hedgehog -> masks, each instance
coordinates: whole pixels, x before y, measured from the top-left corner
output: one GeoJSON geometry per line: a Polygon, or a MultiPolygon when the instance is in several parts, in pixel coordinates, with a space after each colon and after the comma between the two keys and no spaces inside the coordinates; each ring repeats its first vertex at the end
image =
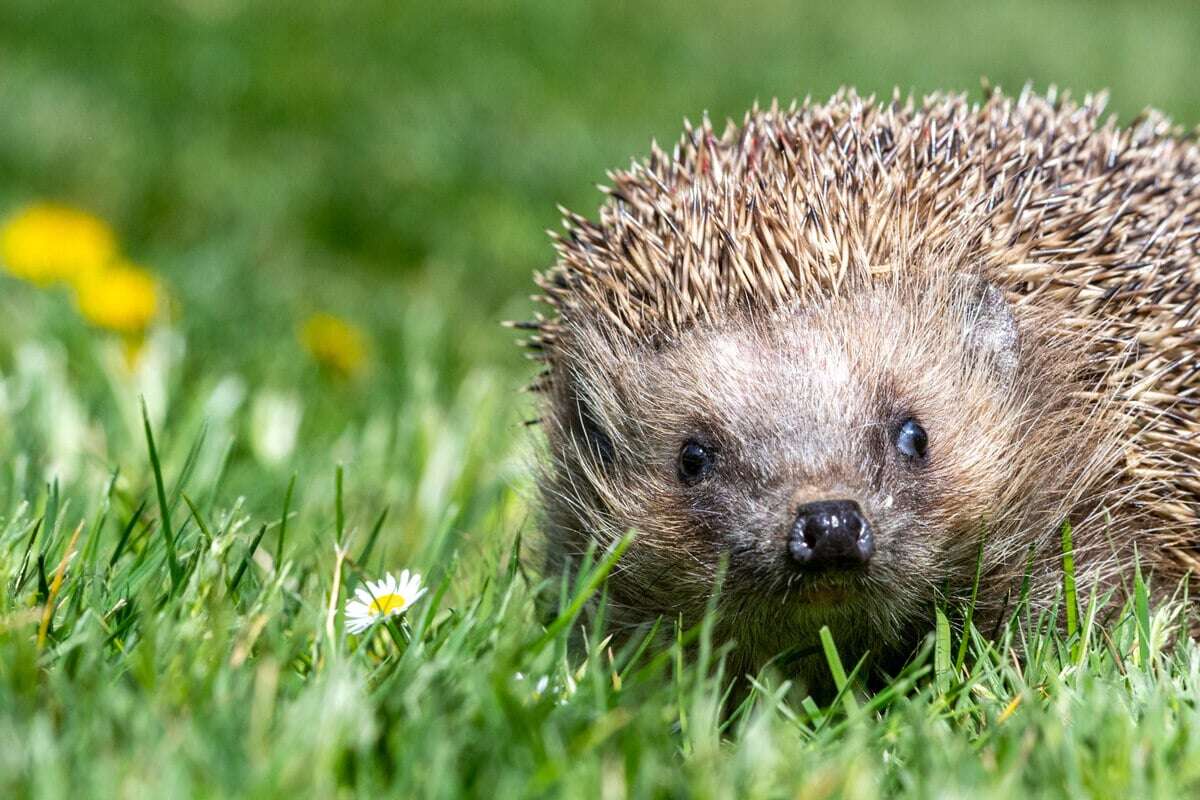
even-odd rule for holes
{"type": "Polygon", "coordinates": [[[844,88],[827,101],[756,107],[718,134],[707,117],[686,129],[670,154],[652,143],[649,157],[611,174],[595,221],[562,209],[564,232],[553,236],[558,260],[536,279],[546,311],[519,326],[542,370],[535,383],[545,454],[538,479],[549,574],[573,573],[588,552],[604,551],[632,530],[632,540],[607,580],[605,615],[613,631],[628,636],[665,620],[693,626],[711,612],[713,635],[741,674],[784,663],[810,685],[820,684],[825,662],[810,656],[827,626],[845,658],[900,662],[930,634],[936,606],[972,599],[979,631],[1008,617],[1018,599],[1040,612],[1062,601],[1064,528],[1069,530],[1078,592],[1119,608],[1139,567],[1160,599],[1187,587],[1200,551],[1200,148],[1165,116],[1150,110],[1125,127],[1105,111],[1106,95],[1039,94],[1028,87],[1016,97],[990,90],[978,101],[955,93],[876,99],[844,88]]]}

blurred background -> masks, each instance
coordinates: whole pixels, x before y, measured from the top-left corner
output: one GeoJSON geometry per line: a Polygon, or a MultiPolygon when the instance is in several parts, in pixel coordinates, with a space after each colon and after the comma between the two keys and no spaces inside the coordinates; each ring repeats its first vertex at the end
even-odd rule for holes
{"type": "MultiPolygon", "coordinates": [[[[297,464],[298,441],[325,464],[345,455],[362,463],[373,440],[450,460],[466,458],[445,444],[450,433],[472,425],[500,429],[497,448],[519,438],[522,402],[513,399],[532,371],[498,321],[530,313],[531,274],[553,260],[545,229],[557,226],[556,203],[592,215],[605,171],[677,137],[684,117],[738,118],[753,101],[826,96],[844,83],[876,93],[962,90],[981,97],[981,78],[1014,92],[1027,82],[1082,93],[1111,88],[1111,109],[1127,120],[1146,106],[1157,106],[1189,130],[1200,121],[1200,11],[1194,3],[997,1],[988,3],[758,2],[570,3],[174,0],[79,3],[7,0],[0,5],[0,211],[11,223],[33,204],[53,203],[50,222],[24,220],[34,240],[67,236],[61,214],[79,212],[106,228],[122,258],[154,282],[147,318],[114,324],[103,313],[125,314],[141,284],[108,281],[91,314],[83,290],[5,277],[0,305],[0,365],[9,415],[42,415],[0,431],[0,445],[23,436],[32,462],[14,473],[12,490],[140,455],[134,397],[145,395],[155,422],[178,426],[177,447],[188,447],[187,420],[228,420],[228,463],[254,470],[271,502],[297,464]],[[432,415],[442,427],[422,438],[404,428],[432,415]],[[28,395],[47,385],[39,405],[28,395]],[[112,339],[98,355],[90,343],[112,339]]],[[[386,493],[393,499],[420,495],[416,485],[386,493]]],[[[395,467],[386,453],[370,464],[382,472],[395,467]]]]}

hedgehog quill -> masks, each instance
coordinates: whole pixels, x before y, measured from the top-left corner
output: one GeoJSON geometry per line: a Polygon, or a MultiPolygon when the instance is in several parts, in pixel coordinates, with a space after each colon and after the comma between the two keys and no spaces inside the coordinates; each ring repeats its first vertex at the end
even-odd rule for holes
{"type": "MultiPolygon", "coordinates": [[[[1164,117],[1151,111],[1124,128],[1104,112],[1105,97],[991,93],[983,103],[952,94],[878,100],[844,89],[826,102],[756,109],[718,134],[708,121],[688,127],[670,154],[654,146],[648,158],[612,174],[595,221],[566,211],[555,265],[537,278],[550,312],[518,326],[532,331],[527,343],[545,367],[537,382],[548,459],[541,477],[549,570],[571,570],[591,544],[603,548],[632,528],[637,535],[609,581],[609,618],[622,631],[640,631],[660,617],[695,624],[706,611],[721,569],[727,570],[717,603],[716,636],[733,644],[734,669],[750,673],[782,653],[813,647],[827,624],[846,658],[901,659],[930,632],[935,604],[965,597],[979,581],[975,618],[982,630],[1009,610],[1023,582],[1035,612],[1056,602],[1062,577],[1061,529],[1070,523],[1080,590],[1123,599],[1136,556],[1160,593],[1177,589],[1200,563],[1200,149],[1164,117]]],[[[822,682],[823,664],[801,659],[795,669],[810,685],[822,682]]]]}

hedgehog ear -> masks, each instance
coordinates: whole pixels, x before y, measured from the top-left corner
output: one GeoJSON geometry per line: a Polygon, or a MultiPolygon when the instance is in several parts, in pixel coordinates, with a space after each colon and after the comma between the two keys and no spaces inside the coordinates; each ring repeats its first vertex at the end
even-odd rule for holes
{"type": "Polygon", "coordinates": [[[980,275],[960,274],[960,282],[963,289],[964,335],[969,346],[989,361],[1005,383],[1015,374],[1020,352],[1020,335],[1014,312],[1003,291],[980,275]]]}

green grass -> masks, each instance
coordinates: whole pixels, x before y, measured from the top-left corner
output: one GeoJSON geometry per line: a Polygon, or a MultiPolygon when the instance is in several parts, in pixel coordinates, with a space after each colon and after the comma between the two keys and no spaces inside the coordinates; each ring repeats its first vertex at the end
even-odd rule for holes
{"type": "MultiPolygon", "coordinates": [[[[80,786],[99,796],[331,796],[338,793],[501,796],[568,795],[830,796],[1050,793],[1109,796],[1178,796],[1200,788],[1200,650],[1193,642],[1166,643],[1175,617],[1137,600],[1114,623],[1100,624],[1093,599],[1072,636],[1060,637],[1054,617],[1031,619],[1019,609],[997,642],[968,627],[962,667],[951,664],[962,608],[940,612],[936,635],[891,684],[870,695],[840,660],[833,639],[821,637],[840,695],[820,706],[780,674],[757,675],[749,698],[723,714],[728,679],[703,627],[664,652],[606,647],[599,630],[586,630],[586,650],[567,646],[584,600],[596,593],[621,551],[597,555],[596,564],[564,598],[562,615],[544,627],[531,611],[536,582],[524,574],[517,532],[528,528],[504,468],[462,480],[480,462],[439,460],[406,437],[389,471],[448,488],[435,505],[446,513],[420,524],[426,535],[373,538],[380,509],[359,484],[380,479],[361,469],[334,470],[295,492],[296,516],[251,514],[240,499],[220,500],[220,472],[200,469],[220,442],[198,432],[191,442],[163,442],[161,465],[151,436],[139,465],[73,500],[53,484],[14,507],[0,531],[0,579],[8,590],[0,634],[0,786],[5,796],[58,796],[80,786]],[[348,587],[400,563],[427,567],[432,591],[402,620],[359,638],[345,636],[340,610],[348,587]],[[285,519],[296,538],[279,561],[269,554],[285,519]],[[687,640],[701,640],[695,662],[682,656],[687,640]]],[[[494,433],[481,426],[460,442],[464,449],[486,451],[494,433]]]]}
{"type": "Polygon", "coordinates": [[[1153,103],[1191,128],[1200,118],[1195,62],[1200,15],[1186,6],[1001,3],[877,7],[860,0],[802,9],[784,3],[540,4],[244,3],[233,0],[67,4],[12,0],[0,8],[0,213],[44,197],[91,209],[114,224],[129,255],[157,270],[171,289],[171,309],[132,373],[123,366],[119,343],[79,322],[66,296],[0,277],[0,797],[575,795],[579,797],[1184,796],[1200,792],[1200,647],[1170,638],[1175,610],[1153,608],[1139,578],[1131,605],[1115,619],[1097,619],[1096,602],[1071,576],[1070,531],[1065,531],[1063,623],[1020,613],[994,643],[973,629],[968,609],[939,609],[923,649],[891,685],[869,694],[830,638],[822,644],[840,695],[819,703],[777,673],[758,675],[746,703],[726,709],[727,673],[703,626],[665,650],[611,651],[601,630],[585,630],[586,653],[567,646],[612,554],[596,553],[597,569],[566,590],[559,619],[544,623],[534,612],[536,519],[529,468],[537,453],[529,399],[518,391],[533,374],[496,322],[528,313],[529,272],[548,264],[556,202],[590,213],[605,169],[676,135],[682,117],[739,115],[753,99],[827,93],[845,81],[871,91],[978,88],[981,75],[1013,89],[1028,80],[1084,91],[1109,86],[1123,118],[1153,103]],[[316,369],[295,337],[301,319],[319,309],[350,317],[372,335],[370,369],[360,380],[338,381],[316,369]],[[359,581],[407,567],[423,572],[431,590],[400,623],[348,638],[339,609],[359,581]],[[296,446],[279,457],[262,438],[282,399],[302,411],[296,446]]]}

